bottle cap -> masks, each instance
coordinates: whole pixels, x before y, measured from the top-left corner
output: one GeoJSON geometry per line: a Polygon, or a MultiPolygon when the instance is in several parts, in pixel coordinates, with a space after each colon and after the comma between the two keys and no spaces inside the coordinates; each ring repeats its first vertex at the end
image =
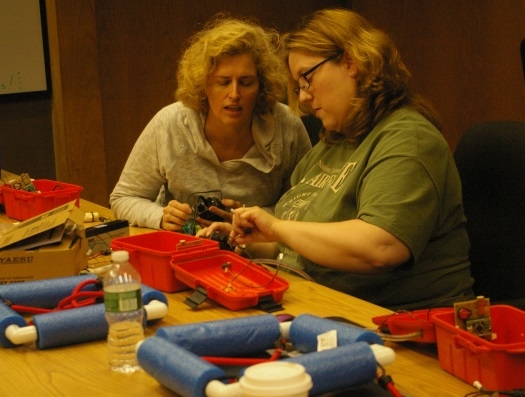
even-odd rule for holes
{"type": "Polygon", "coordinates": [[[120,263],[125,262],[129,260],[129,255],[128,251],[123,250],[119,250],[117,251],[113,251],[111,254],[111,258],[112,262],[116,263],[120,263]]]}

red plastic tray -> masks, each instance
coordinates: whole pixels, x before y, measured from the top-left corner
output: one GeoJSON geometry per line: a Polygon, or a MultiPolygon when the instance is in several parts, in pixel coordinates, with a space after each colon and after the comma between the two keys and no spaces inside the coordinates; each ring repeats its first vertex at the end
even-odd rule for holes
{"type": "Polygon", "coordinates": [[[6,214],[10,218],[23,221],[41,214],[45,212],[74,200],[77,207],[79,206],[80,193],[84,189],[80,186],[51,180],[41,179],[37,179],[33,181],[35,187],[40,193],[21,190],[4,185],[1,187],[3,198],[3,202],[6,214]]]}
{"type": "Polygon", "coordinates": [[[116,238],[111,241],[110,246],[112,250],[127,250],[130,255],[130,262],[140,274],[143,283],[164,292],[175,292],[189,288],[187,285],[176,279],[172,264],[194,258],[213,255],[219,251],[219,243],[213,240],[199,238],[180,233],[167,231],[154,231],[154,232],[116,238]]]}
{"type": "Polygon", "coordinates": [[[281,302],[284,293],[289,287],[289,283],[271,271],[236,254],[226,251],[221,251],[215,255],[182,262],[172,262],[172,266],[178,279],[193,289],[201,287],[207,291],[207,297],[231,310],[238,310],[255,306],[259,303],[259,298],[271,295],[274,302],[281,302]]]}
{"type": "Polygon", "coordinates": [[[470,384],[477,380],[488,390],[505,390],[525,387],[525,312],[512,306],[504,305],[494,305],[489,309],[492,321],[492,331],[497,337],[493,340],[489,341],[455,326],[453,312],[433,315],[432,320],[435,324],[439,362],[443,369],[470,384]]]}

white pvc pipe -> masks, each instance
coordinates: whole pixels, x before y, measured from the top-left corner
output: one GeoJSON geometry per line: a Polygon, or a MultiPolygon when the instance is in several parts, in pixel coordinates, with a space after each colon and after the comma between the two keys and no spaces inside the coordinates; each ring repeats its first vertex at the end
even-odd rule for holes
{"type": "MultiPolygon", "coordinates": [[[[6,328],[5,333],[6,338],[12,343],[16,345],[27,344],[37,341],[38,337],[37,329],[34,325],[21,327],[15,324],[12,324],[6,328]]],[[[166,316],[169,307],[164,303],[157,300],[153,300],[144,306],[147,318],[147,320],[152,320],[161,319],[166,316]]]]}
{"type": "Polygon", "coordinates": [[[168,312],[168,308],[167,304],[157,300],[151,300],[147,305],[143,305],[146,313],[147,321],[152,320],[161,319],[165,317],[166,316],[168,312]]]}
{"type": "Polygon", "coordinates": [[[14,323],[6,328],[5,333],[6,338],[10,340],[13,344],[18,345],[35,342],[37,339],[37,330],[34,325],[22,327],[20,327],[14,323]]]}
{"type": "Polygon", "coordinates": [[[217,380],[213,380],[208,383],[205,389],[205,395],[208,397],[244,397],[240,387],[240,383],[238,382],[228,384],[224,384],[223,382],[217,380]]]}
{"type": "Polygon", "coordinates": [[[281,337],[287,340],[289,339],[289,333],[292,322],[293,321],[287,321],[279,323],[281,337]]]}
{"type": "Polygon", "coordinates": [[[383,366],[386,365],[391,364],[395,359],[395,352],[392,348],[377,344],[373,344],[369,346],[371,348],[373,352],[377,362],[383,366]]]}

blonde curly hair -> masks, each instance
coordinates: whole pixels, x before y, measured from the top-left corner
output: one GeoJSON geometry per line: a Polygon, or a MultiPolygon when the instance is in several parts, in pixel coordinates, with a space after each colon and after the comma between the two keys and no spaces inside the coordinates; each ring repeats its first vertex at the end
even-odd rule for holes
{"type": "Polygon", "coordinates": [[[196,33],[189,39],[187,48],[184,52],[177,71],[177,88],[175,92],[175,99],[182,102],[186,106],[195,110],[207,112],[208,108],[206,89],[207,82],[222,57],[246,54],[252,55],[257,71],[260,85],[259,93],[256,101],[255,112],[261,115],[273,112],[276,104],[284,99],[286,94],[286,77],[284,66],[278,56],[279,35],[276,30],[264,28],[253,20],[231,17],[225,14],[218,14],[205,25],[204,29],[196,33]]]}

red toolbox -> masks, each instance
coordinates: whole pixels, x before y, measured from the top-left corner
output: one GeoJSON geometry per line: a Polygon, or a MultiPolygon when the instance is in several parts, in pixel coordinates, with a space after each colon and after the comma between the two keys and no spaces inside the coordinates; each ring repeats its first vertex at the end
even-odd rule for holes
{"type": "Polygon", "coordinates": [[[455,326],[454,314],[452,311],[432,314],[432,320],[435,326],[438,353],[440,365],[443,369],[470,384],[477,380],[488,390],[504,390],[525,388],[525,312],[512,306],[502,305],[492,305],[490,311],[494,340],[487,340],[455,326]]]}
{"type": "Polygon", "coordinates": [[[206,292],[208,298],[231,310],[238,310],[259,305],[262,298],[269,298],[274,302],[281,302],[284,293],[289,287],[289,283],[277,275],[277,270],[270,271],[261,265],[228,251],[221,251],[212,256],[198,258],[181,262],[176,259],[172,261],[172,266],[178,279],[193,289],[203,288],[206,292]]]}
{"type": "Polygon", "coordinates": [[[154,231],[154,232],[115,238],[111,242],[111,250],[127,250],[130,255],[130,262],[140,274],[143,283],[165,292],[175,292],[190,288],[194,289],[201,288],[205,289],[208,298],[232,310],[237,310],[258,305],[263,298],[269,298],[278,303],[289,286],[287,281],[277,276],[277,272],[268,270],[263,266],[229,251],[221,250],[218,241],[200,238],[176,232],[164,231],[154,231]]]}
{"type": "Polygon", "coordinates": [[[140,274],[143,283],[164,292],[176,292],[185,289],[189,289],[187,285],[176,279],[175,274],[170,262],[177,262],[200,257],[212,255],[219,251],[219,244],[215,241],[196,237],[180,233],[167,231],[154,231],[154,232],[122,237],[112,239],[110,246],[112,250],[125,250],[129,252],[130,262],[140,274]]]}
{"type": "Polygon", "coordinates": [[[33,183],[38,192],[34,192],[17,189],[4,185],[1,188],[6,215],[11,218],[21,221],[34,217],[59,206],[70,202],[76,200],[75,205],[79,206],[80,193],[84,189],[80,186],[51,180],[41,179],[35,179],[33,183]]]}

